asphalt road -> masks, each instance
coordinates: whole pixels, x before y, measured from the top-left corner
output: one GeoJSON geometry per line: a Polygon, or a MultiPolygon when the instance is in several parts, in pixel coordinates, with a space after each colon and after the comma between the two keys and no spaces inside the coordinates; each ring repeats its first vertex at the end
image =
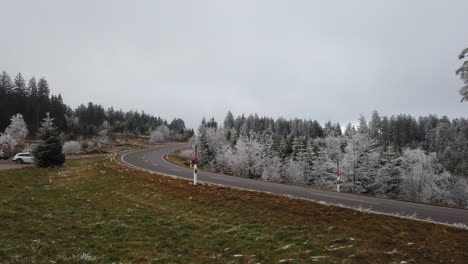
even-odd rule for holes
{"type": "MultiPolygon", "coordinates": [[[[243,189],[276,194],[317,201],[323,201],[333,204],[339,204],[356,208],[368,209],[372,211],[399,215],[410,216],[425,220],[429,218],[436,222],[453,224],[458,223],[468,225],[468,210],[459,209],[415,203],[370,197],[355,195],[347,193],[339,193],[295,186],[274,183],[254,180],[231,176],[199,171],[198,174],[198,180],[202,182],[233,187],[243,189]]],[[[180,147],[168,147],[138,151],[134,152],[120,153],[118,160],[122,163],[130,167],[154,173],[164,174],[170,176],[191,179],[193,178],[193,170],[170,163],[164,159],[164,155],[171,153],[174,150],[180,147]]]]}
{"type": "Polygon", "coordinates": [[[10,159],[6,160],[0,160],[0,170],[6,170],[20,168],[26,167],[30,167],[33,165],[29,164],[18,164],[14,162],[10,159]]]}

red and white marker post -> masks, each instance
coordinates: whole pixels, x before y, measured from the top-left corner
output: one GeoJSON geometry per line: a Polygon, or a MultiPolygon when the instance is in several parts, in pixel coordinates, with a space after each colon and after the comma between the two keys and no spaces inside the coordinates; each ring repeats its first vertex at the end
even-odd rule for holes
{"type": "Polygon", "coordinates": [[[193,164],[194,171],[193,184],[196,185],[197,185],[197,170],[198,158],[197,145],[195,145],[194,157],[193,164]]]}

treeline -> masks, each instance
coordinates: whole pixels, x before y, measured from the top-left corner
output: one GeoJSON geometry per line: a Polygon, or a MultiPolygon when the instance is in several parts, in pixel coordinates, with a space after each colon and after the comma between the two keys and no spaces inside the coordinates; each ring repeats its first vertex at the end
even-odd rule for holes
{"type": "Polygon", "coordinates": [[[54,118],[54,122],[59,130],[66,133],[84,135],[94,135],[103,129],[137,135],[144,134],[149,135],[152,130],[160,126],[166,126],[181,138],[190,138],[193,134],[193,130],[186,128],[183,120],[177,118],[168,123],[165,119],[147,114],[143,112],[116,110],[112,108],[106,109],[102,106],[91,102],[86,105],[81,105],[74,110],[65,104],[61,95],[51,95],[49,85],[45,78],[40,78],[38,82],[33,76],[27,83],[20,72],[12,79],[5,71],[0,74],[0,131],[3,131],[10,123],[10,118],[17,113],[21,113],[27,125],[30,135],[34,135],[37,131],[40,125],[41,120],[46,117],[46,113],[50,113],[50,117],[54,118]]]}
{"type": "MultiPolygon", "coordinates": [[[[420,148],[428,152],[435,152],[446,169],[455,174],[468,176],[468,119],[462,118],[450,119],[446,116],[440,117],[434,115],[422,116],[418,118],[404,114],[388,116],[380,116],[378,112],[374,111],[369,122],[361,114],[357,128],[349,122],[343,130],[339,123],[326,122],[323,126],[315,120],[292,119],[288,120],[281,118],[276,119],[265,117],[260,117],[256,114],[246,117],[242,115],[234,118],[233,114],[229,111],[224,121],[223,125],[228,141],[234,144],[241,134],[259,133],[271,136],[273,146],[283,159],[289,157],[294,151],[296,144],[306,145],[309,139],[322,138],[329,136],[350,136],[358,131],[367,133],[377,141],[378,146],[384,149],[389,148],[401,154],[404,148],[420,148]]],[[[219,127],[213,119],[208,122],[204,121],[205,125],[211,127],[219,127]]]]}
{"type": "Polygon", "coordinates": [[[362,115],[357,126],[348,123],[343,132],[340,124],[328,122],[322,126],[316,121],[296,119],[286,120],[282,118],[276,119],[254,115],[235,117],[229,112],[224,121],[223,126],[219,126],[214,119],[202,121],[197,138],[199,148],[200,164],[220,171],[245,177],[284,182],[288,182],[332,189],[336,188],[336,172],[338,166],[342,173],[342,186],[344,191],[446,204],[450,204],[464,207],[468,206],[468,120],[463,118],[453,119],[433,115],[416,118],[409,115],[381,116],[375,110],[369,123],[362,115]]]}

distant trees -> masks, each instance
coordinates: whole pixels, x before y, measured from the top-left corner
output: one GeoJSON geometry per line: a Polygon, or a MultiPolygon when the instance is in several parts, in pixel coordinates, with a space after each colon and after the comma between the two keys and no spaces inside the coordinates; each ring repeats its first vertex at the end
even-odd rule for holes
{"type": "Polygon", "coordinates": [[[57,129],[53,123],[53,118],[50,117],[48,113],[41,124],[38,135],[40,142],[33,151],[33,153],[35,160],[37,166],[46,168],[48,167],[61,166],[65,161],[65,157],[63,153],[62,144],[57,129]]]}
{"type": "MultiPolygon", "coordinates": [[[[459,75],[463,82],[464,82],[464,86],[459,90],[459,92],[462,97],[461,101],[468,100],[468,61],[464,61],[462,65],[458,70],[457,68],[456,74],[459,75]]],[[[462,51],[459,56],[459,59],[463,59],[467,56],[468,52],[468,48],[467,48],[463,50],[462,51]]]]}
{"type": "Polygon", "coordinates": [[[224,127],[219,127],[213,119],[202,121],[197,136],[200,165],[211,167],[221,172],[230,173],[243,177],[307,185],[322,188],[334,189],[336,185],[336,171],[339,164],[342,178],[342,190],[352,192],[454,205],[464,207],[468,206],[468,188],[464,188],[468,181],[468,120],[462,118],[450,120],[446,117],[439,118],[433,115],[416,118],[409,115],[381,116],[375,110],[369,122],[361,115],[357,129],[348,123],[343,135],[339,123],[326,122],[323,128],[318,122],[298,119],[286,120],[282,118],[275,119],[255,115],[234,117],[230,111],[223,122],[224,127]]]}
{"type": "Polygon", "coordinates": [[[37,82],[35,77],[30,78],[27,85],[23,76],[20,72],[15,76],[14,81],[4,70],[0,75],[0,131],[2,131],[8,126],[11,116],[17,113],[21,113],[27,126],[29,131],[33,134],[38,131],[40,124],[40,120],[44,118],[48,112],[59,130],[68,134],[95,135],[104,129],[115,132],[123,132],[137,135],[148,134],[157,127],[163,125],[168,126],[178,138],[174,138],[174,140],[183,140],[193,136],[193,130],[186,128],[183,119],[174,119],[170,124],[165,120],[160,117],[156,117],[143,112],[115,110],[112,107],[107,109],[100,105],[92,103],[84,104],[79,106],[74,110],[65,104],[61,95],[51,95],[49,84],[45,78],[40,78],[37,82]]]}

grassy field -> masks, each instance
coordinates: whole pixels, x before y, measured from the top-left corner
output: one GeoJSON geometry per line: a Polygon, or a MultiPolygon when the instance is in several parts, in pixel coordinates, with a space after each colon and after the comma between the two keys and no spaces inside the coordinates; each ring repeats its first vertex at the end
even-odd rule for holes
{"type": "Polygon", "coordinates": [[[379,215],[367,214],[343,208],[337,208],[306,201],[271,195],[214,186],[192,186],[186,181],[140,172],[112,163],[102,157],[69,160],[62,169],[48,169],[26,168],[0,172],[0,263],[393,263],[468,263],[468,231],[445,226],[379,215]]]}

